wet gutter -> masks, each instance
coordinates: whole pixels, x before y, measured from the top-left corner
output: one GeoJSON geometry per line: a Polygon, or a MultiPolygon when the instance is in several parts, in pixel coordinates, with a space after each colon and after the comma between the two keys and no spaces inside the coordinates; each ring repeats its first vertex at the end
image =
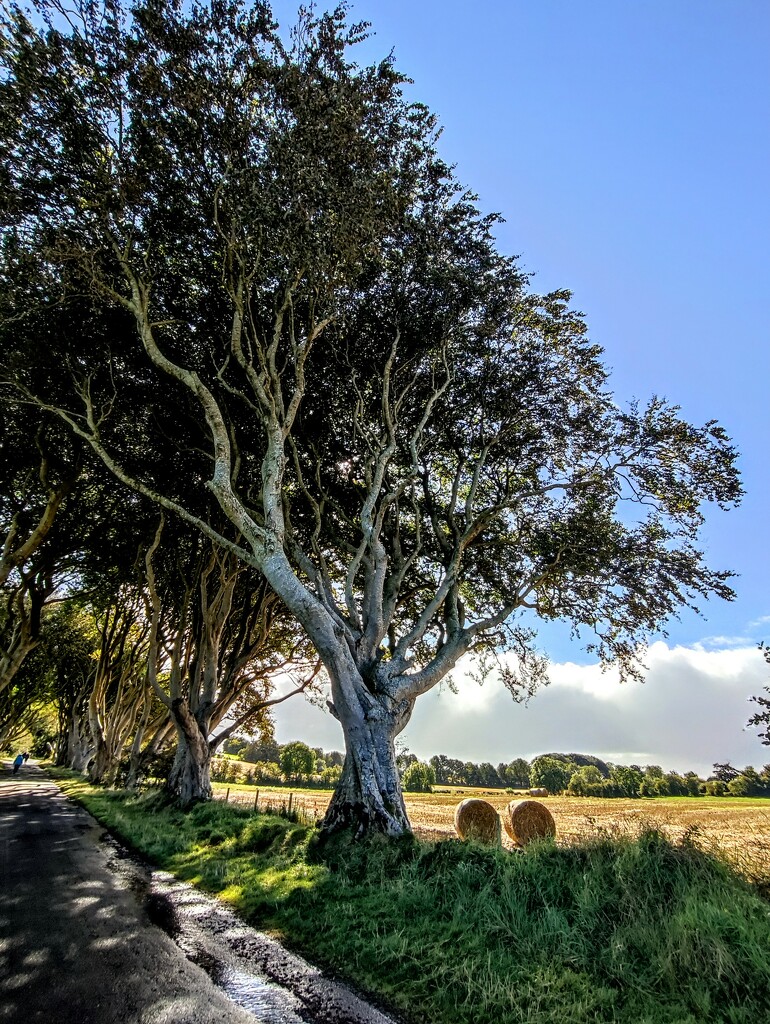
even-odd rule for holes
{"type": "Polygon", "coordinates": [[[103,833],[103,841],[109,848],[108,866],[134,894],[150,921],[169,935],[188,959],[205,970],[214,983],[235,1003],[252,1014],[260,1024],[398,1024],[397,1019],[373,1007],[349,988],[326,974],[266,935],[249,927],[220,902],[167,872],[155,869],[139,860],[108,833],[103,833]]]}

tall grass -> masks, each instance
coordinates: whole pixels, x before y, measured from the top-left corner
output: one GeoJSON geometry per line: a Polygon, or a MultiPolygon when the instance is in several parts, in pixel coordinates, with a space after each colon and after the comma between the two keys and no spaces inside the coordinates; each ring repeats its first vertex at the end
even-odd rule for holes
{"type": "Polygon", "coordinates": [[[698,848],[690,837],[675,843],[651,827],[637,837],[600,835],[577,846],[533,845],[517,855],[453,841],[428,844],[412,840],[353,843],[342,837],[325,843],[310,825],[222,804],[202,805],[185,816],[149,794],[139,798],[91,792],[80,784],[79,798],[98,816],[158,863],[220,894],[254,924],[273,930],[320,962],[392,1004],[409,1020],[442,1024],[589,1024],[697,1024],[756,1024],[770,1020],[770,906],[722,860],[698,848]]]}

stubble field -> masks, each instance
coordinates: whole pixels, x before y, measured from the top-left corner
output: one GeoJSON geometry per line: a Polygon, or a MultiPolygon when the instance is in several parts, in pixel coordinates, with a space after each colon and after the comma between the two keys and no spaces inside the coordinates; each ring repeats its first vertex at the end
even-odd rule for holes
{"type": "MultiPolygon", "coordinates": [[[[770,800],[758,798],[688,797],[643,799],[560,797],[551,796],[542,800],[555,818],[558,843],[568,844],[605,834],[637,834],[644,826],[660,828],[673,839],[679,840],[687,834],[701,847],[722,853],[748,876],[770,879],[770,800]]],[[[441,840],[455,836],[454,810],[460,800],[470,797],[482,797],[502,813],[509,802],[526,795],[465,787],[439,787],[431,794],[405,794],[406,807],[415,833],[425,840],[441,840]]],[[[288,804],[290,793],[293,807],[303,810],[310,819],[322,817],[331,796],[329,791],[280,788],[259,789],[258,803],[261,810],[288,804]]],[[[254,787],[231,786],[229,801],[254,805],[256,793],[254,787]]],[[[217,783],[214,795],[223,799],[228,787],[217,783]]],[[[512,846],[507,836],[503,834],[503,845],[512,846]]]]}

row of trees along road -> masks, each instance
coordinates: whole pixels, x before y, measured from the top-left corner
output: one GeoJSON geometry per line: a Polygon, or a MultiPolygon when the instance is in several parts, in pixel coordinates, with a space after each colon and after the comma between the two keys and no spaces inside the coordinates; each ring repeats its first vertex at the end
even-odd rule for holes
{"type": "MultiPolygon", "coordinates": [[[[245,584],[259,576],[298,624],[329,676],[332,712],[341,722],[347,758],[324,825],[399,834],[409,829],[393,747],[416,703],[469,652],[488,656],[507,652],[499,673],[515,699],[532,692],[545,675],[532,626],[539,619],[568,619],[600,659],[636,676],[643,639],[682,607],[713,594],[729,599],[729,572],[709,568],[697,546],[702,502],[730,506],[740,495],[733,448],[719,425],[692,426],[661,398],[621,408],[608,390],[607,373],[566,290],[536,295],[515,261],[496,251],[493,216],[484,216],[438,154],[436,118],[403,96],[404,78],[390,58],[363,68],[353,63],[363,27],[349,24],[344,6],[322,17],[303,12],[289,40],[275,31],[268,5],[230,0],[188,8],[161,0],[132,5],[85,1],[76,12],[39,0],[30,18],[13,8],[3,21],[1,126],[5,400],[29,404],[70,429],[122,484],[199,533],[201,550],[245,584]]],[[[173,710],[183,747],[195,748],[194,730],[178,704],[173,676],[162,700],[173,710]]],[[[153,631],[160,629],[164,600],[153,598],[153,631]]],[[[191,777],[188,797],[207,795],[191,777]]]]}
{"type": "MultiPolygon", "coordinates": [[[[104,479],[104,504],[90,509],[78,493],[69,495],[51,530],[52,538],[68,537],[78,556],[53,563],[59,574],[68,568],[70,575],[58,579],[53,601],[42,609],[37,636],[4,692],[0,739],[5,746],[18,731],[37,722],[42,708],[52,705],[59,711],[57,762],[88,773],[93,782],[114,783],[119,775],[130,786],[156,771],[171,749],[176,751],[168,786],[184,805],[210,792],[210,756],[237,728],[269,729],[269,708],[309,685],[315,676],[284,610],[259,574],[236,562],[190,528],[171,529],[146,502],[109,503],[110,492],[104,479]],[[293,690],[276,697],[272,679],[279,669],[286,675],[301,671],[304,677],[293,690]],[[77,539],[69,535],[69,525],[91,511],[88,529],[79,529],[77,539]]],[[[97,484],[87,463],[83,475],[98,494],[97,484]]],[[[53,542],[47,548],[49,557],[59,549],[53,542]]]]}

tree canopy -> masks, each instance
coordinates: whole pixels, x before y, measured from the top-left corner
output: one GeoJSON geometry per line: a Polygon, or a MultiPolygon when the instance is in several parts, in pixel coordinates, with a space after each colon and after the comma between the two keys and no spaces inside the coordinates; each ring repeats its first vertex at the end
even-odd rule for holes
{"type": "Polygon", "coordinates": [[[76,18],[55,3],[39,2],[34,21],[13,7],[3,24],[0,142],[5,318],[2,341],[9,400],[34,403],[84,441],[119,480],[196,528],[239,562],[259,571],[308,636],[331,680],[331,708],[342,724],[348,756],[325,824],[397,832],[407,829],[393,742],[408,721],[417,698],[440,682],[465,653],[514,652],[500,664],[502,679],[516,697],[530,693],[545,676],[533,626],[537,619],[566,619],[604,663],[615,662],[623,675],[638,675],[645,640],[681,608],[713,595],[730,598],[729,572],[708,567],[697,543],[704,502],[729,506],[741,497],[734,450],[719,424],[690,425],[662,398],[623,407],[612,397],[600,353],[565,290],[537,296],[514,260],[497,252],[493,224],[437,153],[437,121],[424,106],[407,102],[393,59],[362,68],[353,59],[365,26],[349,24],[345,5],[322,17],[303,10],[288,44],[277,33],[267,4],[231,0],[188,7],[164,0],[132,4],[91,0],[76,18]],[[58,333],[51,325],[76,312],[78,328],[58,333]]]}

